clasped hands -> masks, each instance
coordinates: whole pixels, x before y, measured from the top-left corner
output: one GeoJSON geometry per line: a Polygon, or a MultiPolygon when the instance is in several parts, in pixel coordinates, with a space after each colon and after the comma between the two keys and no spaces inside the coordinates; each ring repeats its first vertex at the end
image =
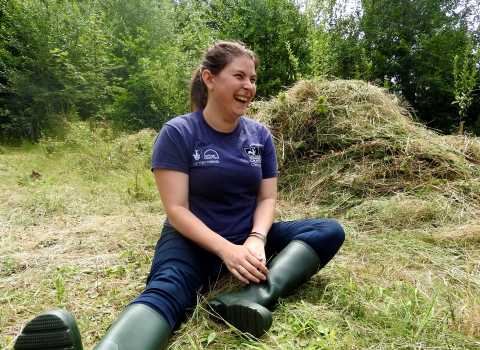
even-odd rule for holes
{"type": "Polygon", "coordinates": [[[223,251],[220,257],[222,259],[229,270],[237,279],[246,284],[250,282],[258,283],[261,281],[266,280],[266,275],[269,271],[266,267],[266,262],[264,245],[263,241],[255,237],[249,237],[242,245],[230,244],[227,249],[223,251]]]}

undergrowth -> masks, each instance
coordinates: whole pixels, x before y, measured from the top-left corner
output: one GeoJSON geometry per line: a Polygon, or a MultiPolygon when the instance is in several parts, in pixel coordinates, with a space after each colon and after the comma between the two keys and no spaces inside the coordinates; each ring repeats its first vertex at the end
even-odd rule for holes
{"type": "MultiPolygon", "coordinates": [[[[300,83],[271,100],[255,103],[249,114],[268,125],[275,139],[280,169],[277,221],[316,217],[332,217],[345,227],[347,239],[339,254],[310,281],[272,307],[274,323],[270,331],[260,339],[252,339],[210,319],[207,298],[242,288],[239,282],[227,276],[218,280],[206,295],[199,295],[198,307],[191,310],[168,344],[174,349],[480,349],[480,181],[480,140],[471,136],[442,136],[412,121],[407,105],[376,86],[358,81],[312,81],[300,83]]],[[[72,312],[78,321],[85,348],[93,348],[120,311],[142,291],[162,224],[165,217],[149,167],[150,153],[157,132],[148,129],[133,135],[114,135],[107,129],[90,130],[87,124],[70,124],[70,133],[62,140],[42,140],[39,145],[18,149],[3,147],[0,158],[0,349],[12,349],[16,337],[28,320],[40,312],[61,306],[72,312]]]]}

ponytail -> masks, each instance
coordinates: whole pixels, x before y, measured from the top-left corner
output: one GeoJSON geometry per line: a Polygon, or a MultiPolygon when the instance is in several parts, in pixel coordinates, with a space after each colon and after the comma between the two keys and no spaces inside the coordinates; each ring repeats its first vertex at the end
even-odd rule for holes
{"type": "Polygon", "coordinates": [[[200,66],[194,73],[191,80],[190,87],[190,96],[189,100],[190,112],[205,108],[208,98],[208,93],[207,88],[202,78],[202,70],[200,66]]]}

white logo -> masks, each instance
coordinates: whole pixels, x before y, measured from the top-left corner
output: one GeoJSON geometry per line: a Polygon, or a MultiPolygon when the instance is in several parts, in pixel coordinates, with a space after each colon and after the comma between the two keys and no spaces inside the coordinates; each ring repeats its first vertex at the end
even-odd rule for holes
{"type": "Polygon", "coordinates": [[[204,152],[204,159],[207,160],[217,160],[219,159],[219,155],[218,154],[215,150],[211,149],[208,149],[208,150],[204,152]]]}
{"type": "Polygon", "coordinates": [[[195,148],[195,153],[193,155],[194,159],[197,161],[199,160],[201,156],[198,150],[196,149],[195,148]]]}
{"type": "Polygon", "coordinates": [[[194,160],[192,165],[199,166],[208,164],[219,163],[221,162],[219,160],[220,158],[216,150],[210,149],[204,151],[201,149],[195,149],[195,153],[193,155],[194,160]]]}
{"type": "Polygon", "coordinates": [[[251,165],[254,166],[260,167],[261,165],[262,157],[260,154],[260,147],[245,147],[244,150],[249,158],[251,165]]]}

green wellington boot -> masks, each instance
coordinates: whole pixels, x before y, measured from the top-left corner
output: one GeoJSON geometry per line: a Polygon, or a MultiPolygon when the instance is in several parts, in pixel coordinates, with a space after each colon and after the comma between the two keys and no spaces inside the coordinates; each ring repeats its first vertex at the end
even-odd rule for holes
{"type": "MultiPolygon", "coordinates": [[[[94,349],[99,350],[160,350],[165,348],[170,337],[170,328],[164,319],[152,309],[142,304],[133,304],[124,309],[110,327],[104,337],[94,349]]],[[[80,332],[74,318],[68,311],[61,309],[56,309],[40,314],[29,322],[18,337],[14,347],[15,350],[51,349],[72,350],[83,350],[80,332]]]]}
{"type": "Polygon", "coordinates": [[[81,336],[75,320],[71,313],[63,309],[55,309],[43,313],[37,316],[26,325],[18,337],[14,346],[14,350],[41,349],[83,350],[81,336]]]}
{"type": "Polygon", "coordinates": [[[313,249],[302,241],[294,240],[283,249],[268,266],[269,272],[266,280],[259,283],[251,283],[242,291],[235,293],[222,295],[213,299],[209,303],[213,310],[224,320],[244,333],[248,333],[258,338],[268,330],[272,323],[272,317],[270,312],[267,308],[276,302],[279,297],[286,295],[302,284],[319,270],[321,263],[319,258],[313,249]]]}
{"type": "Polygon", "coordinates": [[[165,349],[170,337],[170,328],[166,321],[157,312],[145,305],[141,304],[134,304],[125,308],[109,328],[104,336],[93,350],[158,350],[165,349]]]}

